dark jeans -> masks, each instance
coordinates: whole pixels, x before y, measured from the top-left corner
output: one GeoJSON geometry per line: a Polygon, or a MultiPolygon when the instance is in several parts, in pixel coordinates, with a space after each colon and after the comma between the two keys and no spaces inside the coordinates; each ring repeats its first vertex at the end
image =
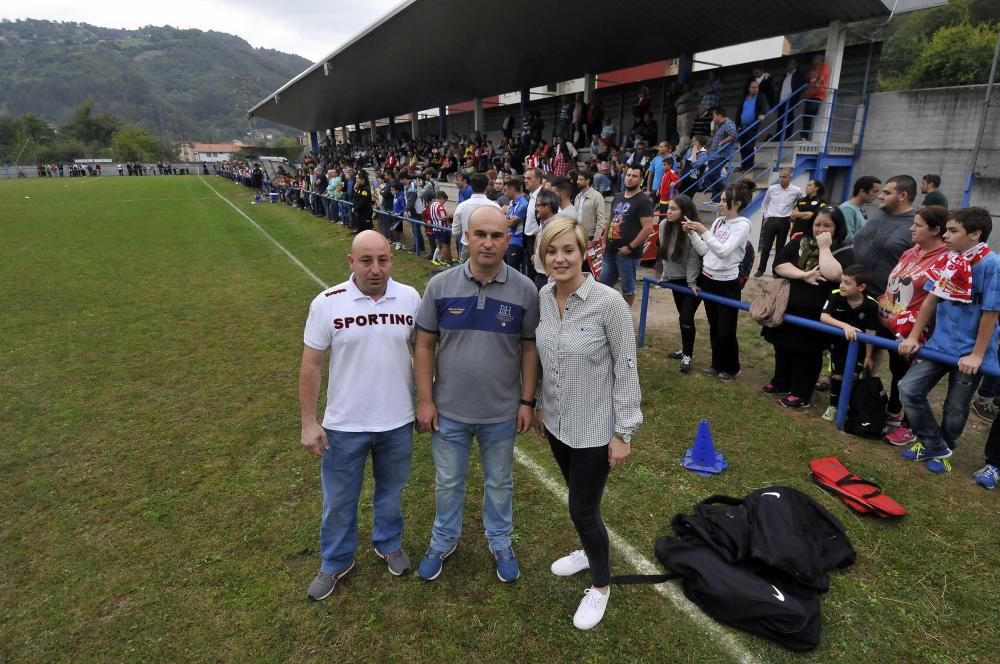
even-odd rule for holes
{"type": "MultiPolygon", "coordinates": [[[[1000,395],[1000,377],[989,375],[983,377],[978,393],[978,396],[983,399],[990,399],[997,400],[1000,395]]],[[[1000,350],[998,350],[998,356],[1000,356],[1000,350]]]]}
{"type": "Polygon", "coordinates": [[[758,252],[760,260],[757,272],[763,273],[768,264],[773,244],[775,254],[781,250],[786,242],[791,223],[791,217],[768,217],[761,229],[758,244],[758,252]]]}
{"type": "MultiPolygon", "coordinates": [[[[910,367],[911,361],[894,351],[888,351],[889,367],[891,376],[889,396],[887,406],[887,412],[898,415],[903,409],[899,388],[900,382],[910,367]]],[[[892,341],[896,341],[894,334],[882,325],[877,330],[877,336],[892,341]]],[[[909,423],[904,413],[904,425],[909,423]]]]}
{"type": "Polygon", "coordinates": [[[823,360],[823,349],[801,351],[775,345],[775,370],[771,382],[778,392],[787,392],[807,403],[811,402],[811,398],[822,368],[823,360]]]}
{"type": "Polygon", "coordinates": [[[822,104],[822,100],[814,99],[807,99],[803,105],[803,126],[801,135],[803,139],[807,141],[811,139],[811,131],[814,120],[818,113],[822,104]]]}
{"type": "Polygon", "coordinates": [[[788,99],[778,104],[778,108],[775,112],[776,116],[782,119],[776,124],[777,130],[774,136],[773,140],[787,140],[791,137],[794,130],[795,122],[794,111],[790,113],[790,109],[796,101],[795,99],[788,99]]]}
{"type": "Polygon", "coordinates": [[[959,371],[958,367],[939,364],[930,360],[916,359],[900,383],[900,396],[913,432],[929,451],[941,451],[945,448],[954,449],[967,421],[971,402],[981,379],[981,374],[968,375],[959,371]],[[949,380],[943,408],[941,425],[936,422],[928,397],[931,390],[947,373],[949,380]]]}
{"type": "MultiPolygon", "coordinates": [[[[505,253],[504,260],[508,266],[520,272],[522,271],[524,259],[524,251],[523,247],[511,244],[508,247],[505,253]]],[[[586,261],[584,265],[585,269],[587,266],[586,261]]]]}
{"type": "MultiPolygon", "coordinates": [[[[740,165],[742,169],[747,170],[753,167],[755,163],[755,156],[754,152],[755,148],[755,137],[744,139],[742,139],[740,145],[741,164],[740,165]]],[[[757,133],[758,128],[755,128],[750,131],[752,132],[757,133]]]]}
{"type": "Polygon", "coordinates": [[[1000,467],[1000,426],[997,425],[1000,418],[996,418],[991,426],[987,439],[984,452],[985,458],[985,462],[992,465],[1000,467]]]}
{"type": "Polygon", "coordinates": [[[524,249],[523,253],[524,267],[521,271],[533,281],[534,281],[537,275],[532,258],[534,254],[536,238],[533,234],[532,236],[525,236],[524,243],[524,249]]]}
{"type": "MultiPolygon", "coordinates": [[[[682,342],[682,354],[693,357],[693,350],[696,337],[696,329],[694,321],[695,314],[702,300],[691,295],[674,290],[672,294],[678,313],[680,330],[682,342]]],[[[687,286],[686,279],[673,279],[670,283],[687,286]]]]}
{"type": "Polygon", "coordinates": [[[609,545],[608,534],[600,512],[600,504],[610,467],[608,461],[608,446],[574,449],[560,441],[550,432],[546,430],[552,453],[568,486],[568,504],[571,519],[577,531],[589,562],[592,584],[596,587],[604,587],[610,584],[609,545]]]}
{"type": "MultiPolygon", "coordinates": [[[[735,375],[740,371],[739,350],[737,335],[738,309],[719,304],[706,300],[704,305],[709,323],[712,354],[711,367],[717,371],[735,375]]],[[[716,281],[703,274],[698,279],[698,286],[706,292],[733,299],[739,300],[741,291],[739,281],[735,279],[728,281],[716,281]]]]}

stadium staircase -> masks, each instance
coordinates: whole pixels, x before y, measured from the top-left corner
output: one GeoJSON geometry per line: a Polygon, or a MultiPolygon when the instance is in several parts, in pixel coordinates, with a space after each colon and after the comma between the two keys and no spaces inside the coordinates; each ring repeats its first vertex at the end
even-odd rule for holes
{"type": "MultiPolygon", "coordinates": [[[[860,93],[828,88],[825,101],[812,119],[812,130],[808,135],[803,128],[803,118],[807,109],[805,98],[786,109],[779,104],[762,118],[743,129],[739,136],[740,141],[752,140],[756,147],[752,153],[754,166],[746,170],[737,170],[742,160],[738,149],[728,164],[715,164],[695,182],[693,189],[700,192],[693,197],[701,212],[716,213],[718,197],[706,192],[738,179],[749,178],[757,184],[757,191],[745,213],[758,226],[764,194],[781,168],[791,168],[793,182],[804,188],[805,182],[813,178],[829,183],[829,176],[837,170],[845,189],[850,186],[854,164],[860,155],[864,133],[867,109],[866,96],[860,93]]],[[[835,198],[827,187],[827,200],[835,198]]]]}

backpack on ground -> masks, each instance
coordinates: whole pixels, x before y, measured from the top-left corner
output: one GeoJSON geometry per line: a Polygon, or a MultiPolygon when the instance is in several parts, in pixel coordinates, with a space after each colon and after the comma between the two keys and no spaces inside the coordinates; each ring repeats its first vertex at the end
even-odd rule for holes
{"type": "Polygon", "coordinates": [[[886,408],[888,401],[881,379],[865,371],[855,382],[851,392],[847,417],[845,425],[845,431],[850,434],[869,439],[877,440],[882,438],[886,423],[886,408]]]}
{"type": "Polygon", "coordinates": [[[611,584],[656,583],[679,577],[686,597],[717,621],[767,638],[793,651],[809,651],[819,645],[821,628],[820,594],[829,590],[828,571],[853,565],[856,554],[840,522],[827,510],[802,492],[785,485],[760,488],[742,499],[714,496],[695,505],[693,515],[678,514],[671,523],[675,536],[658,537],[653,552],[668,574],[611,577],[611,584]]]}

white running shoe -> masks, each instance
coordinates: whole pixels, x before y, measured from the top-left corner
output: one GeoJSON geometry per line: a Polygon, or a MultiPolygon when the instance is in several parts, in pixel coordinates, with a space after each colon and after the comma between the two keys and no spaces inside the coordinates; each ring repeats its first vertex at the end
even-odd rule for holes
{"type": "Polygon", "coordinates": [[[592,587],[585,591],[584,596],[574,616],[574,626],[579,629],[584,630],[588,630],[596,626],[602,619],[606,609],[610,593],[604,595],[592,587]]]}
{"type": "Polygon", "coordinates": [[[557,576],[571,576],[589,568],[589,562],[584,550],[577,550],[555,561],[551,566],[552,573],[557,576]]]}

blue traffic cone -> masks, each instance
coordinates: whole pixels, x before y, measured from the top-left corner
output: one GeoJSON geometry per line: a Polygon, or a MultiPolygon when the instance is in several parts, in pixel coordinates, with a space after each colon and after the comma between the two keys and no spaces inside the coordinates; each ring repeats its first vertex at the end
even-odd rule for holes
{"type": "Polygon", "coordinates": [[[720,473],[728,467],[728,463],[721,452],[716,452],[707,419],[702,419],[699,425],[694,446],[687,450],[683,459],[681,465],[702,475],[707,476],[720,473]]]}

